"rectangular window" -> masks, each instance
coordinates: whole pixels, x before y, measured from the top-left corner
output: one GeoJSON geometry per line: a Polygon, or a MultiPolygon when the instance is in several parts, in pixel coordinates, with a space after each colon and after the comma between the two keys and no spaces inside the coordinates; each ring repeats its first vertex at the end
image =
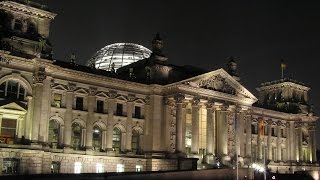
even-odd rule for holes
{"type": "Polygon", "coordinates": [[[96,173],[103,173],[104,171],[104,169],[103,164],[99,163],[97,163],[96,166],[96,173]]]}
{"type": "Polygon", "coordinates": [[[251,126],[251,132],[252,134],[256,134],[255,129],[255,125],[253,123],[251,126]]]}
{"type": "Polygon", "coordinates": [[[3,160],[2,175],[17,174],[19,174],[19,160],[14,158],[4,158],[3,160]]]}
{"type": "Polygon", "coordinates": [[[272,127],[272,136],[276,136],[275,129],[276,128],[272,127]]]}
{"type": "Polygon", "coordinates": [[[281,137],[285,137],[285,133],[284,129],[281,129],[281,137]]]}
{"type": "Polygon", "coordinates": [[[104,109],[104,101],[98,100],[97,101],[97,113],[103,113],[104,109]]]}
{"type": "Polygon", "coordinates": [[[117,103],[116,115],[118,116],[122,116],[123,114],[123,105],[119,103],[117,103]]]}
{"type": "Polygon", "coordinates": [[[61,107],[61,103],[62,95],[60,94],[54,94],[54,106],[60,108],[61,107]]]}
{"type": "Polygon", "coordinates": [[[76,110],[83,110],[83,98],[81,97],[76,97],[76,110]]]}
{"type": "Polygon", "coordinates": [[[141,117],[141,107],[137,106],[135,106],[134,110],[135,112],[134,117],[140,119],[141,117]]]}
{"type": "Polygon", "coordinates": [[[117,167],[116,172],[124,172],[124,164],[117,164],[117,167]]]}
{"type": "Polygon", "coordinates": [[[75,162],[74,167],[74,173],[76,174],[80,174],[82,169],[82,163],[80,162],[75,162]]]}
{"type": "Polygon", "coordinates": [[[1,130],[1,132],[0,137],[2,141],[7,144],[13,144],[16,134],[16,130],[17,120],[9,119],[2,119],[1,130]]]}
{"type": "Polygon", "coordinates": [[[136,165],[136,172],[141,172],[143,167],[142,165],[136,165]]]}

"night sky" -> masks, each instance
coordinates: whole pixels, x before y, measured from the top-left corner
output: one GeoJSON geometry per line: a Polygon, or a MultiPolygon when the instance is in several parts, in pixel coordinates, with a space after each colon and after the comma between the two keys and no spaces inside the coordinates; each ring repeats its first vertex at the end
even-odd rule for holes
{"type": "MultiPolygon", "coordinates": [[[[151,49],[151,41],[157,31],[163,36],[165,45],[164,51],[170,63],[180,65],[193,65],[210,70],[225,67],[228,57],[233,56],[238,64],[238,69],[241,79],[241,83],[250,91],[257,96],[256,88],[263,82],[281,79],[280,63],[282,58],[287,64],[285,76],[302,82],[311,88],[309,95],[310,103],[314,105],[314,109],[317,115],[320,115],[320,84],[318,80],[320,49],[320,4],[304,1],[250,1],[246,0],[236,1],[223,0],[219,1],[206,0],[188,1],[166,0],[157,1],[153,0],[92,0],[88,1],[76,0],[39,0],[42,4],[47,4],[53,12],[58,14],[51,25],[51,40],[54,50],[54,59],[63,60],[68,60],[71,53],[75,52],[78,63],[83,64],[98,50],[109,44],[120,42],[129,42],[139,44],[151,49]]],[[[320,130],[320,123],[317,123],[318,135],[320,130]]],[[[318,148],[320,148],[320,140],[318,140],[318,148]]]]}

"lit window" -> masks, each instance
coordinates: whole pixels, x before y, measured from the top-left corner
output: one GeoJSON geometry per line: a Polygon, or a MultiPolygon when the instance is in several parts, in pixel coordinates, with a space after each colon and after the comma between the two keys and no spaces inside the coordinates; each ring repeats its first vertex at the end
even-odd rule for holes
{"type": "Polygon", "coordinates": [[[62,95],[60,94],[54,94],[54,103],[55,107],[59,107],[60,108],[61,107],[61,103],[62,95]]]}
{"type": "Polygon", "coordinates": [[[143,167],[142,165],[136,165],[136,172],[141,172],[143,167]]]}
{"type": "Polygon", "coordinates": [[[124,164],[117,164],[117,172],[124,172],[124,164]]]}
{"type": "Polygon", "coordinates": [[[51,168],[51,173],[59,173],[60,171],[60,162],[54,161],[52,161],[51,168]]]}
{"type": "Polygon", "coordinates": [[[16,131],[17,121],[12,119],[2,119],[2,122],[0,132],[0,138],[3,143],[9,144],[13,144],[16,137],[16,131]]]}
{"type": "Polygon", "coordinates": [[[82,169],[82,165],[81,162],[75,162],[74,167],[74,173],[76,174],[80,174],[82,169]]]}
{"type": "Polygon", "coordinates": [[[103,164],[99,163],[97,163],[96,166],[96,173],[103,173],[104,171],[103,164]]]}
{"type": "Polygon", "coordinates": [[[118,152],[119,154],[121,147],[121,133],[120,129],[116,128],[114,128],[113,133],[113,147],[117,154],[118,152]]]}
{"type": "Polygon", "coordinates": [[[81,145],[82,129],[81,125],[77,123],[73,123],[72,126],[72,133],[71,137],[72,145],[74,150],[79,150],[81,145]]]}

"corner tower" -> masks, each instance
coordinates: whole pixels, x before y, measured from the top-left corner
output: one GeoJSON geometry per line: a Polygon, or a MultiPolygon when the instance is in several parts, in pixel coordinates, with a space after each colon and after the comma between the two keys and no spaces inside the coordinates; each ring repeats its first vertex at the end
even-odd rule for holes
{"type": "Polygon", "coordinates": [[[2,17],[0,20],[0,39],[1,37],[0,49],[11,52],[9,53],[29,58],[36,57],[50,59],[52,58],[52,49],[51,45],[49,41],[49,37],[50,25],[56,14],[50,12],[46,6],[30,1],[22,1],[18,0],[14,1],[9,1],[5,0],[0,2],[0,16],[2,17]]]}

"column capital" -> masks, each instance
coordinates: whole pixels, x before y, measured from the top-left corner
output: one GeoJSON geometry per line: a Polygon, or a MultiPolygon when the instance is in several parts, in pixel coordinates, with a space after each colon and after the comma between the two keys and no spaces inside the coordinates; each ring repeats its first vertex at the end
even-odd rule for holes
{"type": "Polygon", "coordinates": [[[46,76],[45,67],[39,67],[35,73],[34,72],[33,78],[34,84],[42,84],[45,79],[46,79],[46,76]]]}
{"type": "Polygon", "coordinates": [[[266,120],[268,126],[271,126],[273,122],[273,120],[271,119],[267,119],[269,120],[266,120]]]}
{"type": "Polygon", "coordinates": [[[200,98],[198,97],[194,97],[191,101],[192,106],[198,106],[200,102],[200,98]]]}
{"type": "Polygon", "coordinates": [[[164,105],[173,106],[175,105],[175,100],[171,98],[168,97],[164,97],[164,105]]]}
{"type": "Polygon", "coordinates": [[[295,127],[296,128],[300,128],[304,125],[303,124],[302,122],[296,122],[294,123],[295,127]]]}
{"type": "Polygon", "coordinates": [[[174,99],[176,102],[177,103],[183,103],[183,101],[185,98],[185,96],[183,94],[179,93],[174,95],[174,99]]]}

